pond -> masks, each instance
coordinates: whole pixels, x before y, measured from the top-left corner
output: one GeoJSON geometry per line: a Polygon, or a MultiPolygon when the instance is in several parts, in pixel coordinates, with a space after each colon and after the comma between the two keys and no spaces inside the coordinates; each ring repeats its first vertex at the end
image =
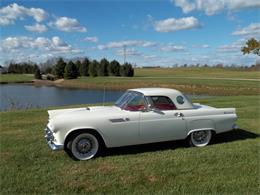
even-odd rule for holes
{"type": "MultiPolygon", "coordinates": [[[[60,106],[82,104],[90,104],[106,102],[114,102],[125,92],[123,91],[106,90],[104,96],[104,90],[83,89],[63,88],[51,86],[38,86],[31,84],[4,84],[0,86],[1,97],[0,106],[0,111],[3,111],[11,109],[41,108],[44,108],[54,106],[60,106]]],[[[208,96],[192,95],[187,95],[191,98],[206,97],[208,96]]]]}
{"type": "Polygon", "coordinates": [[[0,108],[1,111],[7,110],[12,108],[15,109],[38,108],[43,108],[53,106],[60,106],[78,104],[85,104],[102,103],[104,99],[104,102],[113,102],[119,98],[123,93],[123,91],[106,90],[104,98],[104,92],[103,90],[77,89],[67,88],[62,88],[51,86],[37,86],[29,84],[5,84],[0,86],[1,97],[0,108]]]}

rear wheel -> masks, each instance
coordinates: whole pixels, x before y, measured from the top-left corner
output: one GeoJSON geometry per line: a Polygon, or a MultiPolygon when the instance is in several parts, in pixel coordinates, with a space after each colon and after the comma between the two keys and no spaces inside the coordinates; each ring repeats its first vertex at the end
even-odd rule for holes
{"type": "Polygon", "coordinates": [[[98,153],[100,148],[100,144],[98,138],[94,135],[90,133],[81,133],[74,136],[73,136],[69,143],[69,147],[66,149],[70,151],[66,153],[70,154],[69,155],[78,160],[88,160],[94,158],[98,153]]]}
{"type": "Polygon", "coordinates": [[[190,145],[193,146],[198,147],[202,147],[208,145],[210,143],[212,136],[212,131],[208,130],[202,130],[200,131],[196,131],[191,133],[188,140],[190,145]]]}

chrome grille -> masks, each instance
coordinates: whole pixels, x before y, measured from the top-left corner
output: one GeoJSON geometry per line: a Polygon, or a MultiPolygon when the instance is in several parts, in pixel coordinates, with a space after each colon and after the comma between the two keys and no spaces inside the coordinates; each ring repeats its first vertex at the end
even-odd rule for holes
{"type": "Polygon", "coordinates": [[[54,138],[53,133],[47,126],[45,129],[45,137],[47,141],[47,142],[52,141],[54,141],[54,138]]]}

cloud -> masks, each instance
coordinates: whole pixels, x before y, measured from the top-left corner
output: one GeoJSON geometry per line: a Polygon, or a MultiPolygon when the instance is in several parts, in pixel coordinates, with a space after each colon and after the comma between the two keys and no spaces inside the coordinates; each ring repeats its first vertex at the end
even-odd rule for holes
{"type": "Polygon", "coordinates": [[[43,37],[32,38],[30,37],[23,36],[21,37],[8,37],[5,39],[1,41],[1,48],[3,52],[8,53],[17,52],[21,52],[28,49],[28,50],[33,49],[34,51],[36,50],[49,52],[58,53],[77,53],[81,52],[80,50],[73,48],[73,47],[62,40],[57,36],[52,37],[52,39],[50,39],[43,37]]]}
{"type": "Polygon", "coordinates": [[[236,35],[246,37],[252,38],[250,37],[260,38],[260,23],[251,23],[249,26],[242,28],[233,32],[232,35],[236,35]]]}
{"type": "Polygon", "coordinates": [[[201,11],[205,12],[206,15],[213,15],[222,11],[223,10],[227,10],[234,11],[251,8],[259,8],[260,6],[260,1],[254,0],[218,0],[220,1],[212,0],[196,0],[192,1],[188,0],[172,0],[172,1],[175,5],[176,6],[181,8],[184,13],[188,13],[195,10],[201,11]]]}
{"type": "Polygon", "coordinates": [[[116,48],[131,47],[153,47],[157,45],[157,44],[158,43],[154,42],[139,40],[127,40],[125,41],[120,41],[110,42],[104,45],[98,45],[98,49],[103,50],[116,48]]]}
{"type": "Polygon", "coordinates": [[[159,49],[162,51],[168,52],[179,51],[184,51],[185,49],[185,47],[183,46],[171,44],[167,44],[163,46],[159,49]]]}
{"type": "Polygon", "coordinates": [[[211,47],[209,45],[205,44],[201,45],[195,45],[191,46],[194,48],[198,48],[205,49],[211,47]]]}
{"type": "Polygon", "coordinates": [[[91,37],[86,37],[85,36],[84,41],[91,42],[95,43],[99,41],[97,37],[95,36],[91,37]]]}
{"type": "Polygon", "coordinates": [[[21,6],[15,3],[14,3],[0,9],[0,25],[3,26],[13,24],[15,23],[15,20],[21,20],[25,18],[26,17],[31,17],[38,22],[42,22],[46,18],[48,14],[42,9],[38,8],[27,8],[23,6],[21,6]]]}
{"type": "Polygon", "coordinates": [[[194,17],[188,17],[184,18],[180,18],[178,19],[174,18],[170,18],[163,20],[158,21],[154,21],[153,25],[154,25],[155,30],[159,32],[172,32],[182,30],[191,29],[200,27],[199,21],[194,17]]]}
{"type": "Polygon", "coordinates": [[[77,20],[77,19],[65,17],[61,17],[57,18],[55,22],[50,22],[49,25],[61,31],[70,32],[87,32],[87,28],[80,25],[80,24],[77,20]]]}
{"type": "Polygon", "coordinates": [[[219,46],[217,49],[218,52],[222,52],[227,53],[225,52],[236,53],[241,52],[241,48],[244,44],[247,41],[244,39],[240,39],[230,44],[227,44],[219,46]]]}
{"type": "Polygon", "coordinates": [[[43,24],[36,23],[35,25],[31,25],[30,27],[30,25],[26,25],[24,26],[27,31],[35,32],[42,33],[47,31],[49,29],[43,24]]]}
{"type": "Polygon", "coordinates": [[[187,0],[175,0],[175,6],[180,7],[181,7],[184,13],[189,13],[189,12],[194,10],[196,8],[196,4],[195,3],[191,3],[187,0]]]}
{"type": "Polygon", "coordinates": [[[125,51],[122,49],[117,50],[117,55],[122,56],[124,56],[124,54],[127,56],[142,56],[143,54],[135,49],[133,48],[128,48],[130,49],[126,49],[125,51]]]}

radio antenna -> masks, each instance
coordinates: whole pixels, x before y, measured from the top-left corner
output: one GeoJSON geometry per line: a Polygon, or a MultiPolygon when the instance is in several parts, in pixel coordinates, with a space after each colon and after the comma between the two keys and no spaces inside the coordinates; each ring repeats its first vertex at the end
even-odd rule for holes
{"type": "Polygon", "coordinates": [[[126,47],[128,46],[124,45],[123,44],[123,48],[124,60],[124,65],[126,62],[126,47]]]}
{"type": "Polygon", "coordinates": [[[105,85],[104,83],[103,94],[103,106],[105,106],[105,100],[106,90],[105,85]]]}

